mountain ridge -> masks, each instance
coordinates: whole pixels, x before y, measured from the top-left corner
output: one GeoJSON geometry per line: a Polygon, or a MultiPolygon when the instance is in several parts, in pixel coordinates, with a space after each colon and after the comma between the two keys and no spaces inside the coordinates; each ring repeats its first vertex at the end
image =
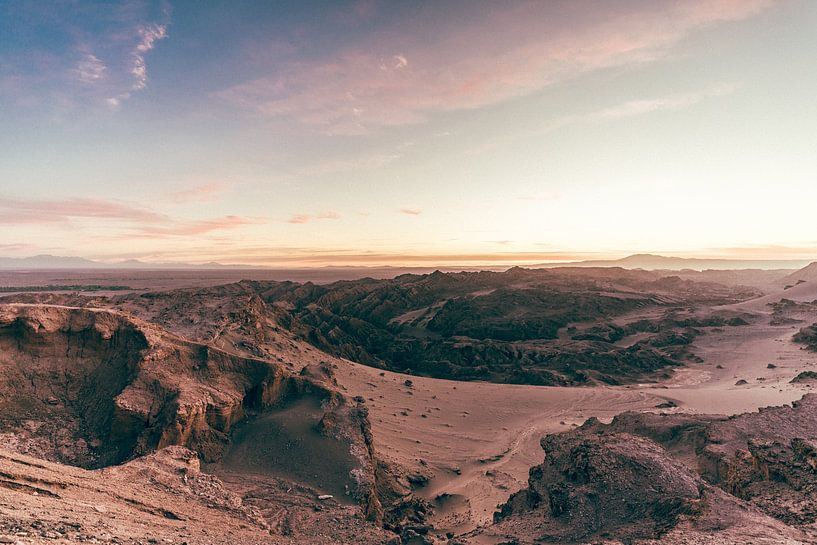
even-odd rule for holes
{"type": "MultiPolygon", "coordinates": [[[[756,260],[701,258],[686,258],[645,253],[639,253],[617,259],[603,260],[588,260],[542,263],[523,266],[527,268],[593,267],[620,267],[628,269],[663,270],[742,270],[749,269],[797,271],[810,265],[812,260],[782,260],[760,259],[756,260]]],[[[169,262],[147,262],[136,259],[130,259],[114,262],[104,262],[76,256],[63,256],[48,254],[40,254],[26,257],[0,257],[0,270],[27,269],[168,269],[203,270],[234,269],[260,270],[278,268],[257,265],[233,264],[212,261],[205,263],[169,262]]],[[[350,269],[433,269],[433,267],[349,266],[345,265],[332,265],[313,268],[350,269]]],[[[441,267],[448,270],[503,270],[502,266],[485,265],[455,267],[449,266],[441,267]]]]}

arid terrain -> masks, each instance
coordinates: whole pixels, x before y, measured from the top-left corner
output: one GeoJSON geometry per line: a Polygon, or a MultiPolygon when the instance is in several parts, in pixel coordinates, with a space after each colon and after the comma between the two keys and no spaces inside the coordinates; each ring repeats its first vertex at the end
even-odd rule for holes
{"type": "Polygon", "coordinates": [[[241,0],[0,0],[0,545],[817,545],[817,245],[813,205],[817,200],[817,0],[241,0]]]}
{"type": "Polygon", "coordinates": [[[279,277],[263,271],[100,271],[2,272],[0,327],[0,543],[314,543],[318,544],[739,543],[817,543],[817,396],[817,274],[813,265],[799,271],[645,271],[611,267],[513,268],[503,272],[410,273],[371,279],[344,270],[342,277],[279,277]]]}

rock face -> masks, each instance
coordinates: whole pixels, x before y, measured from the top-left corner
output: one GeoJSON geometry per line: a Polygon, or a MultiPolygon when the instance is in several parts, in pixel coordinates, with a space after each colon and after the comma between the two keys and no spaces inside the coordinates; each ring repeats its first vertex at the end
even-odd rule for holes
{"type": "MultiPolygon", "coordinates": [[[[622,337],[575,336],[571,339],[558,339],[560,329],[576,323],[593,323],[640,309],[671,307],[697,302],[736,301],[756,293],[714,284],[693,282],[643,271],[626,271],[622,269],[536,270],[514,268],[502,273],[477,273],[404,275],[391,280],[365,280],[320,286],[279,283],[254,283],[265,302],[286,309],[293,318],[287,327],[317,347],[335,355],[377,367],[442,378],[548,385],[616,384],[655,376],[662,368],[679,364],[685,353],[678,345],[690,343],[689,332],[672,324],[641,324],[642,328],[621,329],[622,336],[642,331],[659,334],[655,340],[620,347],[614,343],[622,337]]],[[[718,325],[740,325],[723,319],[718,325]]]]}
{"type": "Polygon", "coordinates": [[[627,543],[689,543],[696,542],[717,543],[817,543],[817,395],[808,395],[792,406],[776,407],[732,417],[697,415],[623,413],[607,425],[591,419],[578,429],[542,439],[546,462],[531,469],[528,488],[514,494],[495,516],[495,525],[462,538],[468,544],[489,536],[504,536],[516,539],[516,543],[540,542],[581,543],[606,538],[627,543]]]}
{"type": "Polygon", "coordinates": [[[810,383],[817,382],[817,372],[811,371],[803,371],[794,377],[790,382],[794,384],[806,384],[810,383]]]}
{"type": "Polygon", "coordinates": [[[117,296],[88,303],[125,310],[196,341],[259,358],[281,361],[295,337],[322,351],[368,365],[409,373],[443,378],[548,385],[618,384],[658,377],[690,357],[687,348],[698,327],[741,325],[734,316],[705,320],[680,319],[638,322],[623,328],[608,323],[611,317],[642,309],[672,309],[702,303],[730,303],[756,295],[756,291],[665,276],[658,273],[617,269],[590,269],[559,271],[515,269],[502,273],[474,273],[405,275],[389,280],[345,281],[327,285],[246,281],[219,287],[117,296]],[[568,334],[572,325],[601,323],[609,331],[568,334]],[[623,337],[638,334],[641,340],[620,344],[623,337]]]}
{"type": "Polygon", "coordinates": [[[16,296],[17,300],[96,306],[126,311],[191,340],[250,357],[298,365],[307,355],[304,351],[290,358],[293,346],[309,343],[318,359],[328,354],[376,367],[412,374],[459,380],[484,380],[503,383],[570,386],[628,383],[668,377],[671,368],[695,357],[689,347],[702,328],[746,325],[745,317],[733,312],[701,317],[684,311],[691,306],[737,302],[758,294],[755,290],[681,279],[656,272],[588,268],[551,270],[514,268],[505,272],[405,275],[389,280],[342,281],[327,285],[247,281],[216,287],[121,295],[106,299],[27,294],[16,296]],[[666,316],[618,324],[610,321],[624,314],[643,311],[666,316]]]}
{"type": "MultiPolygon", "coordinates": [[[[0,426],[5,442],[19,452],[91,469],[111,465],[170,446],[183,446],[195,451],[205,462],[218,462],[229,448],[234,431],[256,418],[285,409],[295,404],[310,404],[316,423],[308,432],[323,438],[323,444],[339,450],[348,464],[339,471],[352,497],[359,503],[369,519],[378,520],[383,516],[377,492],[372,440],[365,409],[347,401],[330,382],[309,373],[297,374],[282,365],[223,352],[212,347],[180,339],[152,325],[106,310],[36,305],[0,305],[0,426]]],[[[287,454],[295,459],[304,454],[296,448],[287,454]]],[[[306,467],[310,462],[307,458],[300,461],[306,467]]]]}
{"type": "Polygon", "coordinates": [[[798,333],[793,336],[793,341],[805,345],[808,350],[813,351],[817,351],[817,324],[813,324],[813,325],[806,327],[800,329],[798,333]]]}
{"type": "Polygon", "coordinates": [[[541,441],[546,454],[545,463],[532,469],[528,488],[512,496],[495,517],[496,522],[511,519],[515,514],[527,515],[537,512],[545,514],[538,538],[543,540],[571,542],[602,535],[614,535],[621,539],[656,538],[675,526],[680,515],[694,513],[706,487],[698,475],[666,455],[663,449],[653,442],[637,436],[623,434],[592,436],[581,434],[552,435],[541,441]]]}
{"type": "Polygon", "coordinates": [[[126,408],[115,400],[137,376],[142,354],[148,349],[148,339],[138,327],[112,314],[54,308],[16,306],[0,308],[0,389],[0,417],[4,430],[15,429],[20,431],[16,439],[30,438],[29,448],[33,453],[62,462],[88,467],[118,463],[131,456],[137,447],[138,433],[126,408]]]}
{"type": "Polygon", "coordinates": [[[749,501],[768,514],[787,523],[805,528],[817,522],[817,500],[812,492],[817,481],[817,465],[814,461],[814,442],[817,438],[817,395],[809,394],[790,406],[764,408],[755,413],[748,413],[732,417],[671,415],[654,415],[627,413],[618,415],[608,427],[593,421],[590,428],[608,433],[632,433],[655,440],[680,459],[686,460],[706,481],[739,498],[749,501]]]}

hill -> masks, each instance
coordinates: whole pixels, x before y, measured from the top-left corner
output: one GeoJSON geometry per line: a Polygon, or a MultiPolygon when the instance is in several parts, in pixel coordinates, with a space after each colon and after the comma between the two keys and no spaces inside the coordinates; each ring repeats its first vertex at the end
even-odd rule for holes
{"type": "Polygon", "coordinates": [[[787,285],[796,285],[797,283],[808,282],[813,282],[817,281],[817,262],[812,262],[799,270],[783,278],[781,282],[787,285]]]}

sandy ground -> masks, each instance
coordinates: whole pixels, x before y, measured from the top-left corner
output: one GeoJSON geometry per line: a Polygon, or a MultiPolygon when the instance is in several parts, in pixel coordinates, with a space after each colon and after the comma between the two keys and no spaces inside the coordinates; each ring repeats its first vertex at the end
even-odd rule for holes
{"type": "Polygon", "coordinates": [[[400,375],[348,362],[337,370],[338,380],[351,394],[365,397],[369,408],[376,446],[381,455],[410,467],[427,467],[436,475],[420,493],[438,505],[437,528],[458,532],[489,521],[497,505],[526,483],[529,468],[541,462],[543,455],[539,442],[543,435],[566,430],[593,416],[607,422],[622,411],[658,411],[655,406],[670,399],[679,405],[671,411],[730,414],[753,411],[761,407],[790,403],[811,390],[806,386],[788,384],[799,371],[817,368],[817,357],[790,341],[796,330],[790,326],[769,326],[767,302],[779,300],[782,294],[761,303],[749,302],[740,307],[761,315],[755,324],[709,332],[696,340],[693,351],[705,361],[677,371],[672,379],[661,384],[648,384],[620,387],[571,388],[506,385],[473,382],[469,383],[400,375]],[[739,378],[748,381],[744,386],[734,385],[739,378]]]}

